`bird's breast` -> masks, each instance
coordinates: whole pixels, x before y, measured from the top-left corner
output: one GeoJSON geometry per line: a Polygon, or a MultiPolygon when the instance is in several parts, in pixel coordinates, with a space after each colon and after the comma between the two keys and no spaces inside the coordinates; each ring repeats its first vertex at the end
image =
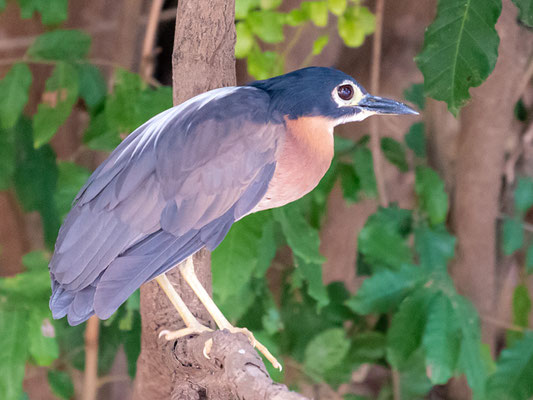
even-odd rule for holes
{"type": "Polygon", "coordinates": [[[333,156],[333,124],[329,119],[322,117],[305,117],[292,120],[286,118],[286,136],[276,158],[276,170],[265,195],[253,211],[258,211],[281,206],[296,200],[300,198],[315,188],[330,166],[333,156]]]}

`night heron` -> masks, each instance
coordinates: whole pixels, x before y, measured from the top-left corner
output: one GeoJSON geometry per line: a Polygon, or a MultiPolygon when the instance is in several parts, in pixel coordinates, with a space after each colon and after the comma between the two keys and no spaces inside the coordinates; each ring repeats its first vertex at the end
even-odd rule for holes
{"type": "Polygon", "coordinates": [[[67,315],[70,325],[80,324],[94,314],[103,319],[109,318],[126,299],[145,282],[156,279],[182,317],[187,328],[174,332],[165,332],[167,339],[209,330],[195,319],[165,276],[165,272],[178,265],[183,276],[220,328],[245,332],[253,343],[278,367],[277,361],[244,329],[233,327],[218,309],[194,274],[192,255],[204,247],[212,251],[222,241],[234,222],[253,212],[281,206],[302,197],[316,186],[329,167],[333,156],[333,128],[337,125],[360,120],[374,114],[417,114],[400,102],[371,95],[350,76],[331,68],[311,67],[243,86],[216,89],[197,96],[154,117],[130,134],[95,171],[78,194],[71,210],[61,227],[50,266],[53,293],[49,304],[55,319],[67,315]]]}

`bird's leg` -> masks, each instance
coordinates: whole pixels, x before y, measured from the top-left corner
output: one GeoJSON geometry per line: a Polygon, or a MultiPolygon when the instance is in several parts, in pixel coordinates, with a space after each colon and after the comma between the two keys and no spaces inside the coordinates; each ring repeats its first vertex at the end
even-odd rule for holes
{"type": "Polygon", "coordinates": [[[171,284],[165,273],[155,278],[157,282],[165,293],[180,315],[187,328],[185,328],[175,331],[162,330],[158,336],[165,336],[166,340],[171,340],[191,334],[211,331],[211,329],[201,324],[194,316],[171,284]]]}
{"type": "Polygon", "coordinates": [[[189,257],[186,261],[178,266],[179,269],[183,277],[205,307],[208,312],[215,321],[217,325],[220,329],[226,329],[233,333],[244,333],[249,339],[252,345],[266,357],[272,364],[275,368],[282,369],[281,365],[265,346],[256,340],[253,335],[248,329],[235,327],[229,322],[216,305],[198,279],[195,273],[192,257],[189,257]]]}

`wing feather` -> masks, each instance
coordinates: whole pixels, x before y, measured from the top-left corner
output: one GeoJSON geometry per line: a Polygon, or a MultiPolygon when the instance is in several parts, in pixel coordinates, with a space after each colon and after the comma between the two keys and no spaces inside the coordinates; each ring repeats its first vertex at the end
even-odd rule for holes
{"type": "Polygon", "coordinates": [[[275,169],[276,154],[285,136],[284,125],[269,123],[269,97],[264,91],[250,87],[220,89],[206,93],[158,115],[129,135],[93,174],[77,196],[75,204],[62,226],[50,266],[53,288],[50,306],[56,318],[68,314],[70,323],[80,323],[94,313],[103,318],[110,316],[141,284],[164,272],[203,247],[214,249],[228,232],[233,222],[250,212],[265,194],[275,169]]]}

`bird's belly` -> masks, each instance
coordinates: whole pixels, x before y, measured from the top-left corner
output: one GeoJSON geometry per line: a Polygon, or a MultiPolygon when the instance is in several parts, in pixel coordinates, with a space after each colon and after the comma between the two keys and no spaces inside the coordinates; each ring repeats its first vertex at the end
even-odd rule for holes
{"type": "Polygon", "coordinates": [[[278,164],[276,170],[265,195],[257,205],[252,212],[283,206],[304,196],[316,187],[330,166],[331,158],[318,163],[315,161],[306,163],[304,159],[298,168],[278,164]]]}
{"type": "Polygon", "coordinates": [[[304,117],[297,120],[286,120],[287,135],[277,159],[276,168],[272,179],[269,184],[266,194],[251,212],[282,206],[300,198],[316,187],[330,166],[333,156],[333,127],[330,120],[320,117],[304,117]]]}

